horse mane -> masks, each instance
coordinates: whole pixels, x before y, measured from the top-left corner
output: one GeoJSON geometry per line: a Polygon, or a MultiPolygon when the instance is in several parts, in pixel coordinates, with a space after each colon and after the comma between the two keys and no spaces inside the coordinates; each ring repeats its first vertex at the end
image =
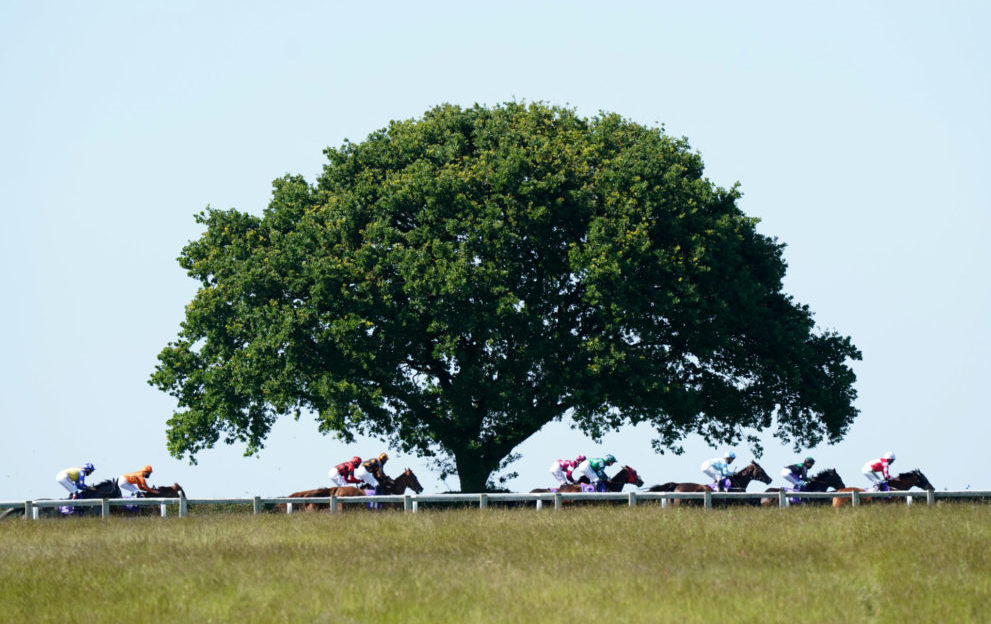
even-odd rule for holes
{"type": "Polygon", "coordinates": [[[817,473],[811,478],[816,479],[817,479],[823,476],[828,473],[836,473],[836,472],[835,468],[827,468],[822,470],[817,473]]]}
{"type": "Polygon", "coordinates": [[[738,470],[733,474],[741,474],[745,471],[752,468],[760,468],[762,471],[762,467],[754,460],[750,460],[752,461],[738,470]]]}
{"type": "Polygon", "coordinates": [[[921,469],[916,468],[909,471],[902,473],[900,473],[894,478],[899,479],[908,478],[909,476],[913,476],[922,477],[921,469]]]}

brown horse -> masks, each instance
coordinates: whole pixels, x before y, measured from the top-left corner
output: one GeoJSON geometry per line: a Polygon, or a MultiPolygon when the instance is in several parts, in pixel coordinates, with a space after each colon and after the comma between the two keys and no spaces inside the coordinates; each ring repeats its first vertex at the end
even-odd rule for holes
{"type": "MultiPolygon", "coordinates": [[[[171,486],[152,486],[152,492],[142,492],[140,497],[153,499],[164,498],[187,498],[183,489],[177,482],[171,486]]],[[[159,510],[157,507],[145,505],[139,505],[133,512],[126,506],[123,508],[111,508],[111,513],[115,515],[159,515],[159,510]]]]}
{"type": "MultiPolygon", "coordinates": [[[[623,466],[619,471],[605,482],[607,492],[621,492],[626,485],[631,484],[641,488],[643,481],[638,474],[636,470],[629,466],[623,466]]],[[[588,484],[588,478],[583,476],[575,483],[571,483],[563,485],[556,489],[544,488],[533,489],[530,493],[550,493],[554,492],[567,493],[578,493],[582,492],[581,484],[588,484]]]]}
{"type": "MultiPolygon", "coordinates": [[[[756,461],[752,462],[729,477],[731,483],[729,492],[744,492],[751,481],[756,480],[767,484],[771,483],[771,478],[756,461]]],[[[713,491],[712,486],[687,482],[685,483],[669,482],[664,484],[652,486],[648,492],[684,492],[693,493],[709,491],[713,491]]],[[[673,506],[698,502],[679,499],[673,499],[673,506]]]]}
{"type": "MultiPolygon", "coordinates": [[[[802,491],[811,492],[825,492],[832,488],[838,491],[846,486],[834,468],[829,468],[818,473],[810,479],[802,491]]],[[[826,499],[808,499],[804,500],[799,498],[792,502],[796,504],[800,503],[805,504],[825,503],[826,499]]],[[[778,504],[778,498],[763,498],[760,502],[763,507],[773,506],[778,504]]],[[[771,493],[779,492],[783,488],[770,488],[765,491],[771,493]]]]}
{"type": "MultiPolygon", "coordinates": [[[[366,490],[360,487],[350,486],[338,487],[334,486],[296,492],[289,495],[290,498],[321,498],[353,496],[366,496],[366,490]]],[[[395,479],[387,479],[383,484],[384,494],[404,494],[407,489],[411,489],[416,493],[421,493],[423,488],[415,474],[408,468],[395,479]]],[[[329,503],[305,503],[302,507],[302,511],[315,511],[329,509],[329,503]]],[[[282,512],[286,512],[286,503],[276,505],[276,509],[282,512]]]]}
{"type": "MultiPolygon", "coordinates": [[[[890,490],[901,491],[905,491],[909,490],[913,487],[917,487],[924,490],[935,490],[934,487],[919,469],[900,474],[888,480],[887,484],[890,490]]],[[[837,497],[832,500],[832,507],[841,507],[852,503],[851,499],[846,497],[841,498],[837,497]]],[[[838,489],[837,492],[865,492],[863,488],[850,487],[838,489]]],[[[871,502],[872,497],[862,498],[860,503],[866,503],[871,502]]]]}

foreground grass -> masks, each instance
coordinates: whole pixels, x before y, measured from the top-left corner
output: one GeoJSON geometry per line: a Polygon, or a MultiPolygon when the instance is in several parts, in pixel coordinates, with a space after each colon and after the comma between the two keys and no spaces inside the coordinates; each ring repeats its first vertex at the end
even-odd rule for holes
{"type": "Polygon", "coordinates": [[[10,520],[0,523],[0,621],[129,622],[535,622],[791,622],[952,622],[987,621],[991,612],[991,508],[963,506],[907,507],[898,505],[843,509],[662,510],[656,507],[549,510],[470,510],[441,512],[207,516],[185,518],[125,518],[36,521],[10,520]]]}

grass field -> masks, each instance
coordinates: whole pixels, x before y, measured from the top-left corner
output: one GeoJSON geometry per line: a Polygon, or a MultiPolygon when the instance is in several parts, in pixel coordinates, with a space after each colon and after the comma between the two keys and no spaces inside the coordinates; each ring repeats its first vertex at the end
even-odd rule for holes
{"type": "Polygon", "coordinates": [[[570,624],[628,622],[974,622],[991,620],[991,507],[956,505],[923,506],[877,505],[855,509],[816,508],[715,510],[606,507],[562,510],[468,510],[439,512],[200,516],[196,517],[0,521],[0,622],[566,622],[570,624]]]}

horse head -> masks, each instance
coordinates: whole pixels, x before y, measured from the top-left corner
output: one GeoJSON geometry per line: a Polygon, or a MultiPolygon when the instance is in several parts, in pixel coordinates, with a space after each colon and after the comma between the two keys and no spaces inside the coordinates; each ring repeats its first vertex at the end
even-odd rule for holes
{"type": "Polygon", "coordinates": [[[738,481],[744,489],[750,480],[755,480],[760,481],[766,484],[770,484],[772,479],[756,461],[751,461],[751,463],[740,470],[731,477],[735,485],[738,481]]]}
{"type": "Polygon", "coordinates": [[[837,490],[846,486],[834,468],[829,468],[817,473],[810,481],[818,483],[823,486],[823,491],[827,490],[830,488],[837,490]]]}
{"type": "Polygon", "coordinates": [[[643,487],[643,481],[638,474],[636,470],[626,464],[614,477],[614,480],[618,481],[621,479],[623,484],[632,484],[638,487],[643,487]]]}
{"type": "Polygon", "coordinates": [[[935,488],[918,468],[906,473],[900,473],[893,481],[895,480],[904,482],[906,487],[903,489],[909,489],[914,486],[924,490],[935,490],[935,488]]]}
{"type": "Polygon", "coordinates": [[[413,472],[410,468],[406,468],[402,475],[395,480],[398,485],[402,481],[404,481],[402,491],[404,491],[407,487],[413,490],[415,493],[420,494],[424,489],[413,472]]]}
{"type": "Polygon", "coordinates": [[[167,491],[171,493],[172,497],[176,497],[185,498],[187,497],[183,489],[179,484],[174,482],[173,486],[166,486],[158,488],[160,492],[163,491],[167,491]]]}

